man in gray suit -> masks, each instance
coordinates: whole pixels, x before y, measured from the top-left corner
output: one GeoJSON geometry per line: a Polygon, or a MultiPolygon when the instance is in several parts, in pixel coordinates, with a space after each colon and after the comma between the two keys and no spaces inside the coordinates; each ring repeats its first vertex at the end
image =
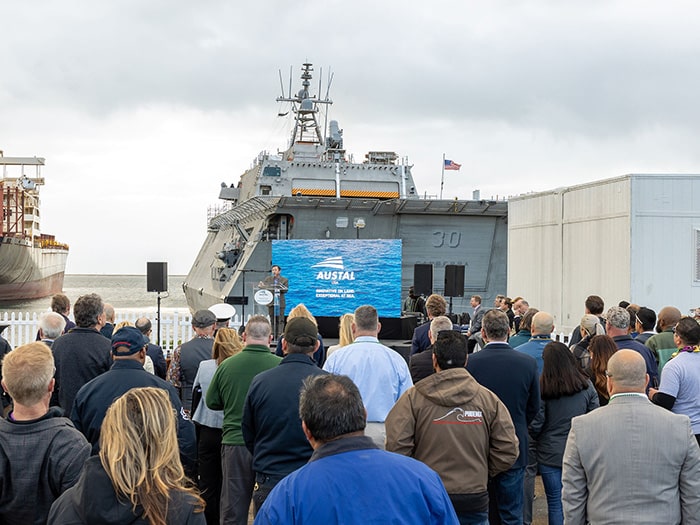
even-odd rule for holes
{"type": "Polygon", "coordinates": [[[563,488],[562,494],[565,522],[570,525],[627,523],[642,524],[700,524],[700,450],[691,429],[689,417],[672,413],[652,404],[646,397],[645,390],[648,379],[644,358],[635,350],[621,349],[608,360],[607,387],[611,397],[608,405],[573,419],[564,455],[562,480],[563,488]]]}
{"type": "Polygon", "coordinates": [[[482,300],[481,296],[477,295],[473,295],[470,299],[470,304],[473,309],[472,315],[471,315],[469,328],[467,333],[467,337],[470,337],[480,332],[482,325],[482,320],[485,312],[482,308],[482,300]]]}

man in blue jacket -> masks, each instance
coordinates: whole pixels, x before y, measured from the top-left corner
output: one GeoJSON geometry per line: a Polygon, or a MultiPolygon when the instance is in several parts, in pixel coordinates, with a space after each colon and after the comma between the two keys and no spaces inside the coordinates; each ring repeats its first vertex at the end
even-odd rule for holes
{"type": "Polygon", "coordinates": [[[448,496],[438,474],[422,463],[414,459],[380,450],[369,437],[364,436],[366,414],[358,388],[347,376],[329,374],[310,377],[305,380],[300,397],[300,413],[303,430],[314,451],[309,463],[283,479],[272,491],[257,515],[254,524],[294,524],[339,523],[353,524],[376,523],[401,523],[407,525],[456,525],[458,521],[448,496]],[[325,497],[318,497],[320,487],[325,497]]]}
{"type": "Polygon", "coordinates": [[[81,431],[92,445],[92,455],[99,453],[99,439],[101,426],[107,410],[114,400],[133,388],[140,387],[158,387],[167,391],[177,418],[177,433],[181,459],[188,474],[192,474],[196,458],[196,447],[194,426],[183,408],[175,388],[164,380],[144,370],[143,366],[146,355],[147,340],[137,328],[126,326],[114,333],[112,339],[112,355],[114,362],[110,370],[100,375],[83,386],[76,395],[71,414],[71,419],[77,429],[81,431]]]}

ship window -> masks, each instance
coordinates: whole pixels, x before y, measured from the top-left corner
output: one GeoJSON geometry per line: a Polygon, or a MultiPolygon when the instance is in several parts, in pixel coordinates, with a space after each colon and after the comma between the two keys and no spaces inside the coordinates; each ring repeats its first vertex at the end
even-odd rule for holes
{"type": "Polygon", "coordinates": [[[281,175],[281,168],[277,166],[266,166],[263,170],[263,176],[280,177],[281,175]]]}
{"type": "Polygon", "coordinates": [[[263,195],[269,195],[272,193],[272,189],[271,186],[263,185],[261,185],[260,188],[260,194],[263,195]]]}
{"type": "Polygon", "coordinates": [[[349,223],[349,221],[348,217],[342,217],[342,216],[336,218],[336,228],[347,228],[349,223]]]}

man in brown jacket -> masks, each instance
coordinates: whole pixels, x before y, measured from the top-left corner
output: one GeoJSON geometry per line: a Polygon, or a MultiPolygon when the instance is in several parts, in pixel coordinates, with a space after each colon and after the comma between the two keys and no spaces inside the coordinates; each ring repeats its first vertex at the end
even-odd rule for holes
{"type": "Polygon", "coordinates": [[[509,469],[518,457],[518,439],[508,410],[495,394],[478,384],[465,368],[467,357],[467,341],[460,333],[453,331],[439,332],[433,348],[433,363],[436,373],[410,389],[399,399],[386,418],[386,450],[410,456],[423,462],[439,473],[459,518],[479,522],[488,520],[488,500],[487,483],[489,478],[509,469]]]}

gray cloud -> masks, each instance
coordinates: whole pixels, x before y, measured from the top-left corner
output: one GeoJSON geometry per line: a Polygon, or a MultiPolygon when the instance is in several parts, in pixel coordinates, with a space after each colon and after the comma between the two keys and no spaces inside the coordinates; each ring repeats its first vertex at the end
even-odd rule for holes
{"type": "MultiPolygon", "coordinates": [[[[0,83],[0,147],[9,155],[47,156],[46,220],[55,222],[54,232],[75,227],[53,206],[71,209],[86,206],[131,230],[146,222],[172,225],[158,233],[164,250],[186,272],[203,236],[206,205],[214,201],[219,182],[235,182],[259,150],[286,146],[285,122],[276,118],[280,67],[286,89],[291,64],[295,91],[301,62],[310,60],[324,77],[334,70],[332,115],[344,127],[347,147],[358,158],[371,149],[392,149],[411,158],[420,191],[438,194],[442,152],[464,164],[463,171],[446,179],[451,194],[467,197],[476,186],[486,194],[503,195],[576,183],[636,171],[698,171],[699,75],[700,42],[695,36],[700,6],[688,0],[662,4],[629,0],[553,1],[368,1],[251,2],[162,0],[101,2],[40,0],[3,5],[3,77],[0,83]],[[123,211],[136,188],[158,200],[152,215],[125,216],[123,211]],[[114,210],[94,195],[81,205],[72,201],[76,187],[102,195],[108,187],[114,210]],[[179,239],[184,235],[193,240],[185,246],[179,239]]],[[[100,234],[73,229],[72,271],[86,271],[100,264],[84,238],[100,234]]],[[[140,260],[132,271],[143,272],[140,260]]]]}

